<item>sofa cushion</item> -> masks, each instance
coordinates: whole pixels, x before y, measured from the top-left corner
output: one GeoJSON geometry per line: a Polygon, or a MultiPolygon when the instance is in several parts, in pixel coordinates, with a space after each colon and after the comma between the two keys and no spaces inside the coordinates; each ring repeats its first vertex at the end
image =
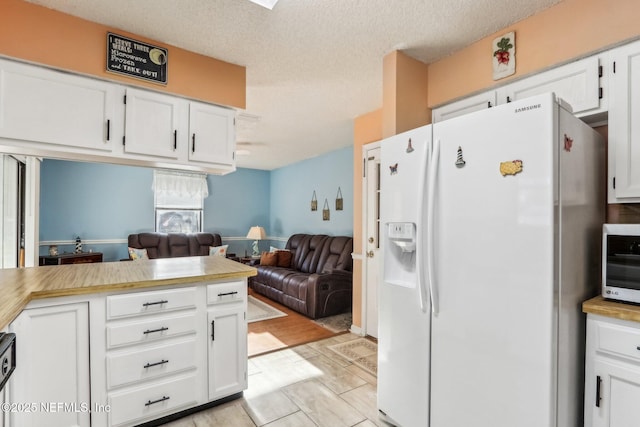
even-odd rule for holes
{"type": "Polygon", "coordinates": [[[269,266],[274,266],[278,265],[278,254],[275,252],[262,252],[260,259],[260,265],[269,266]]]}
{"type": "Polygon", "coordinates": [[[189,244],[189,251],[192,256],[204,256],[209,255],[210,251],[210,247],[222,247],[222,240],[219,234],[210,233],[206,233],[198,233],[188,234],[189,244]]]}
{"type": "Polygon", "coordinates": [[[351,254],[353,250],[353,240],[351,237],[341,236],[337,236],[333,237],[330,237],[324,246],[318,263],[317,273],[329,273],[334,270],[341,270],[352,271],[352,258],[351,254]]]}
{"type": "Polygon", "coordinates": [[[303,240],[298,248],[297,248],[292,267],[296,270],[306,273],[312,273],[316,272],[322,249],[324,244],[328,237],[327,235],[309,235],[303,240]]]}
{"type": "Polygon", "coordinates": [[[276,251],[277,257],[277,264],[279,267],[283,267],[287,268],[291,267],[292,261],[292,254],[290,251],[286,250],[278,250],[276,251]]]}
{"type": "Polygon", "coordinates": [[[169,233],[167,236],[168,240],[169,254],[170,257],[181,257],[190,256],[190,250],[189,239],[187,235],[182,233],[169,233]]]}
{"type": "Polygon", "coordinates": [[[160,233],[140,233],[138,234],[132,234],[128,236],[128,246],[133,248],[146,249],[149,258],[152,259],[169,257],[169,249],[167,243],[166,234],[160,233]]]}
{"type": "Polygon", "coordinates": [[[130,247],[128,248],[129,258],[132,260],[142,260],[149,259],[148,252],[147,254],[147,249],[138,249],[130,247]]]}
{"type": "Polygon", "coordinates": [[[209,247],[209,255],[212,256],[219,256],[226,257],[227,253],[228,245],[223,245],[221,246],[213,246],[209,247]]]}

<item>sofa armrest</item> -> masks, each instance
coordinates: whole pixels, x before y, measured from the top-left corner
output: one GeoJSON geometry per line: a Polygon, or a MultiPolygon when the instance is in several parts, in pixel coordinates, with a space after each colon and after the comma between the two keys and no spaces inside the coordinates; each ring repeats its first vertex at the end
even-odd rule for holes
{"type": "Polygon", "coordinates": [[[307,284],[308,305],[310,309],[310,317],[314,318],[324,317],[344,312],[351,309],[352,299],[352,284],[353,280],[351,271],[341,270],[332,270],[330,273],[310,274],[307,284]]]}

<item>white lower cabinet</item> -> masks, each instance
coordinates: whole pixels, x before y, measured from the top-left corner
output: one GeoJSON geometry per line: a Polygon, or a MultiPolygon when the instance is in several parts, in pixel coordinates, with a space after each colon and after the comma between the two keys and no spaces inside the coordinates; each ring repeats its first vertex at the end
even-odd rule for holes
{"type": "Polygon", "coordinates": [[[16,334],[16,368],[12,377],[8,402],[16,409],[10,413],[10,425],[17,427],[49,427],[90,426],[90,387],[88,302],[25,309],[10,325],[10,331],[16,334]]]}
{"type": "Polygon", "coordinates": [[[634,427],[640,425],[640,323],[615,319],[589,314],[587,322],[587,335],[585,389],[585,427],[634,427]]]}
{"type": "Polygon", "coordinates": [[[198,371],[184,376],[170,378],[142,385],[138,387],[129,388],[114,392],[110,394],[110,426],[129,426],[164,416],[203,403],[199,400],[198,381],[197,375],[203,375],[198,371]]]}
{"type": "Polygon", "coordinates": [[[247,294],[246,281],[237,281],[219,285],[208,285],[207,290],[207,301],[210,305],[208,311],[208,352],[209,378],[208,396],[209,400],[214,400],[240,392],[247,388],[247,324],[246,320],[247,300],[247,294]]]}
{"type": "Polygon", "coordinates": [[[246,321],[247,279],[199,283],[154,288],[149,290],[59,298],[32,302],[10,325],[8,331],[16,334],[17,350],[16,369],[5,390],[5,401],[17,409],[4,414],[11,427],[126,427],[141,424],[242,392],[247,388],[247,325],[246,321]]]}
{"type": "Polygon", "coordinates": [[[245,308],[240,306],[209,310],[208,317],[210,331],[208,351],[209,365],[209,381],[208,394],[209,400],[215,400],[241,391],[247,388],[247,358],[241,356],[247,354],[246,342],[247,330],[247,324],[245,318],[245,308]]]}

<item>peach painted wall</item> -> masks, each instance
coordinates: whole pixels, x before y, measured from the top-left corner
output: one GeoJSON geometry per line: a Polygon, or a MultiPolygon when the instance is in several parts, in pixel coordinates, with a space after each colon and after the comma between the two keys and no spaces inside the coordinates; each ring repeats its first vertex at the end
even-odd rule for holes
{"type": "Polygon", "coordinates": [[[399,51],[394,51],[383,58],[383,136],[388,137],[427,124],[431,122],[431,111],[428,106],[428,66],[421,62],[399,51]]]}
{"type": "Polygon", "coordinates": [[[246,68],[228,63],[145,38],[128,32],[94,23],[20,0],[0,0],[0,55],[16,58],[45,65],[133,85],[176,94],[213,103],[240,108],[246,108],[246,68]],[[106,44],[107,32],[111,32],[168,49],[168,82],[165,86],[106,72],[106,44]]]}
{"type": "Polygon", "coordinates": [[[637,21],[640,14],[640,3],[636,0],[564,0],[558,4],[537,14],[493,34],[448,57],[429,65],[429,106],[433,107],[446,102],[495,85],[504,83],[511,79],[524,76],[616,44],[622,41],[640,36],[640,26],[637,21]],[[492,81],[491,44],[493,39],[509,31],[516,31],[516,74],[506,79],[492,81]]]}
{"type": "MultiPolygon", "coordinates": [[[[354,226],[353,232],[354,244],[353,254],[362,255],[362,177],[363,169],[362,150],[364,145],[373,142],[378,141],[382,139],[382,109],[357,117],[354,121],[354,170],[353,174],[354,184],[353,216],[354,226]]],[[[353,324],[361,328],[362,302],[362,259],[354,259],[353,264],[353,324]]]]}

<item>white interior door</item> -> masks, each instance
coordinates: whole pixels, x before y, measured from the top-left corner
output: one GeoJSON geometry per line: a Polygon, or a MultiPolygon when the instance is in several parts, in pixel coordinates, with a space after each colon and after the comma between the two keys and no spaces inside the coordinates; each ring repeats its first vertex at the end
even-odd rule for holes
{"type": "Polygon", "coordinates": [[[380,267],[379,244],[381,228],[380,221],[380,148],[378,144],[372,144],[365,149],[366,164],[365,169],[363,203],[363,211],[365,216],[363,237],[364,237],[363,247],[365,251],[363,283],[363,290],[364,304],[363,311],[365,318],[363,324],[365,334],[377,338],[378,334],[378,284],[380,267]]]}

